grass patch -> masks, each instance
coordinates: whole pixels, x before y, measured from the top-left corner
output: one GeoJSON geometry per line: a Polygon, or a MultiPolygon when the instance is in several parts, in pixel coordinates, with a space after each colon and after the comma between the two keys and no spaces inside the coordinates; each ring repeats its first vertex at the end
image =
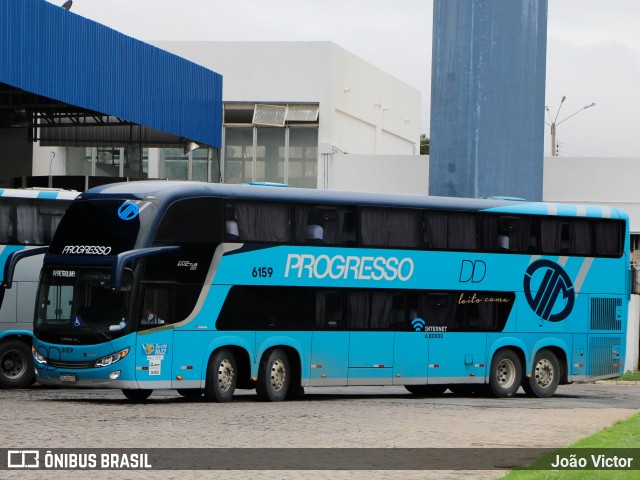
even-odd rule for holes
{"type": "Polygon", "coordinates": [[[616,378],[615,380],[630,381],[640,381],[640,371],[635,371],[633,372],[627,372],[625,373],[621,376],[616,378]]]}
{"type": "MultiPolygon", "coordinates": [[[[631,448],[636,449],[640,448],[640,412],[625,420],[617,422],[611,427],[584,438],[565,448],[569,449],[580,448],[584,449],[631,448]]],[[[629,480],[638,478],[638,470],[627,471],[623,470],[565,470],[561,471],[547,470],[514,470],[501,479],[507,480],[539,480],[543,479],[580,480],[587,478],[591,479],[616,480],[629,480]]],[[[543,462],[548,465],[550,461],[555,459],[557,453],[565,449],[560,449],[544,456],[545,457],[533,463],[543,462]]],[[[635,454],[633,465],[638,466],[639,458],[635,454]]]]}

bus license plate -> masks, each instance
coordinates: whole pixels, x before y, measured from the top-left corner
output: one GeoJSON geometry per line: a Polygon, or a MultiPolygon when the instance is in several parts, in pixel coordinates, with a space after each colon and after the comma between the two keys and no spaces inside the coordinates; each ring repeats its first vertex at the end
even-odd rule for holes
{"type": "Polygon", "coordinates": [[[65,373],[60,375],[60,381],[63,382],[69,383],[74,383],[76,382],[76,378],[75,374],[71,373],[65,373]]]}

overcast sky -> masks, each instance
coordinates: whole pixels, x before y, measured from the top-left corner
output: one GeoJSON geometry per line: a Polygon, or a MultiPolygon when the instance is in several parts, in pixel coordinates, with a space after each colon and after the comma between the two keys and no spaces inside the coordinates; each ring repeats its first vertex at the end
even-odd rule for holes
{"type": "MultiPolygon", "coordinates": [[[[420,90],[422,94],[422,131],[429,133],[429,114],[433,0],[74,0],[72,12],[96,21],[141,40],[288,41],[331,41],[420,90]]],[[[557,127],[560,156],[621,156],[640,157],[640,44],[640,0],[549,0],[546,102],[554,117],[563,95],[567,96],[557,122],[595,101],[596,106],[581,112],[557,127]]],[[[547,126],[545,142],[545,155],[550,152],[547,126]]],[[[65,0],[49,0],[60,6],[65,0]]]]}

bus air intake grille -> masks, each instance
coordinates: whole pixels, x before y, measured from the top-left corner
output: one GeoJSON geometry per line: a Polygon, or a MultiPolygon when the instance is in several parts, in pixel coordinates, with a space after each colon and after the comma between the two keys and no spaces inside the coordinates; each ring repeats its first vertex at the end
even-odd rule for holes
{"type": "Polygon", "coordinates": [[[622,307],[622,298],[591,298],[591,305],[590,326],[591,330],[619,331],[622,327],[621,319],[619,318],[618,313],[622,307]]]}
{"type": "Polygon", "coordinates": [[[47,362],[47,366],[58,368],[81,369],[87,369],[92,367],[94,362],[92,361],[86,362],[88,361],[81,361],[77,362],[48,359],[47,362]]]}
{"type": "Polygon", "coordinates": [[[620,368],[618,364],[619,360],[614,359],[612,351],[619,351],[622,342],[622,338],[612,337],[594,337],[592,336],[589,341],[589,376],[595,377],[620,374],[620,368]]]}

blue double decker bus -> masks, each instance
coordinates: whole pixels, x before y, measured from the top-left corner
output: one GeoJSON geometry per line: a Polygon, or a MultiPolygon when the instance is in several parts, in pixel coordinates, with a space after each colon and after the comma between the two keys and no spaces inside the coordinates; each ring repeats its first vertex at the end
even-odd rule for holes
{"type": "Polygon", "coordinates": [[[44,259],[34,320],[34,357],[39,381],[46,384],[119,388],[131,400],[145,400],[154,389],[176,389],[182,396],[229,402],[237,389],[255,389],[260,400],[279,401],[302,393],[307,386],[398,385],[417,395],[488,391],[499,397],[512,397],[521,386],[529,396],[552,396],[559,384],[618,376],[622,372],[630,281],[628,218],[623,212],[608,207],[487,200],[337,192],[260,186],[147,181],[99,187],[82,193],[67,210],[44,259]]]}

